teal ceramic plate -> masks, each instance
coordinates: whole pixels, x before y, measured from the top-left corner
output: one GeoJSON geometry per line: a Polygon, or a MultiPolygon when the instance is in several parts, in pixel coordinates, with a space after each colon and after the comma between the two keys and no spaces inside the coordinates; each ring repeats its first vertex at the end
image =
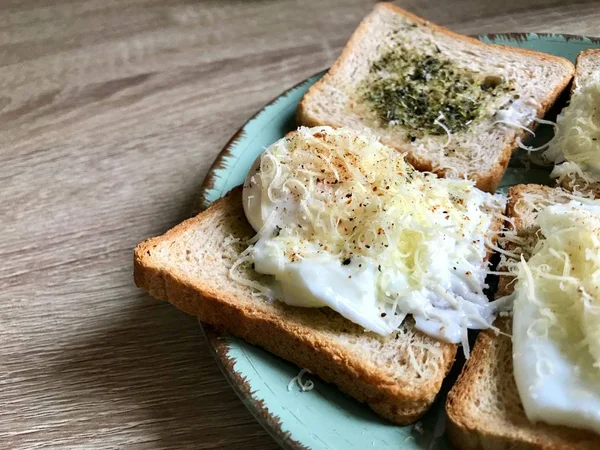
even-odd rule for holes
{"type": "MultiPolygon", "coordinates": [[[[221,335],[202,323],[208,341],[223,372],[243,401],[257,419],[284,448],[337,449],[446,449],[451,447],[443,435],[444,425],[443,402],[454,373],[447,381],[435,405],[416,426],[401,427],[393,425],[378,417],[367,407],[339,392],[336,387],[314,379],[315,387],[312,391],[300,392],[298,388],[288,389],[289,381],[298,374],[299,368],[263,350],[229,335],[221,335]]],[[[295,111],[302,96],[324,73],[319,73],[287,91],[263,108],[235,134],[219,155],[208,174],[201,192],[200,209],[205,208],[213,201],[223,196],[232,188],[242,183],[253,161],[269,145],[295,128],[295,111]]],[[[516,34],[496,34],[478,37],[483,41],[536,50],[568,58],[573,62],[579,51],[600,47],[600,39],[565,35],[520,33],[516,34]]],[[[511,185],[526,182],[548,183],[548,171],[541,168],[525,170],[522,155],[516,153],[500,186],[504,189],[511,185]]]]}

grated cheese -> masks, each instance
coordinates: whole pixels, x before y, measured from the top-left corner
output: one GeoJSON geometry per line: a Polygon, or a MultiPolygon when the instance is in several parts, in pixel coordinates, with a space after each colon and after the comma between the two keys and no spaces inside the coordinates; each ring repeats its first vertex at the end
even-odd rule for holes
{"type": "Polygon", "coordinates": [[[579,178],[586,184],[600,181],[600,70],[592,75],[590,81],[574,90],[569,105],[563,109],[557,118],[555,137],[544,155],[548,160],[556,164],[551,176],[558,179],[559,184],[566,179],[579,178]]]}
{"type": "Polygon", "coordinates": [[[538,238],[534,246],[521,256],[518,263],[507,264],[508,270],[518,278],[514,294],[513,341],[515,380],[527,417],[532,420],[600,431],[600,416],[594,413],[600,404],[600,200],[592,200],[566,193],[562,197],[569,202],[538,206],[536,223],[539,227],[538,238]]]}
{"type": "MultiPolygon", "coordinates": [[[[535,137],[535,133],[527,125],[533,122],[551,124],[550,121],[541,120],[536,117],[540,104],[533,98],[511,100],[500,98],[495,102],[486,107],[486,114],[492,121],[491,127],[500,127],[521,129],[535,137]]],[[[434,169],[442,171],[446,177],[459,178],[459,168],[463,163],[461,153],[446,154],[445,149],[450,145],[453,135],[441,120],[445,117],[442,114],[432,123],[443,128],[447,136],[446,142],[439,144],[437,160],[432,162],[434,169]]],[[[484,167],[489,164],[489,153],[484,146],[474,146],[469,148],[468,159],[469,166],[484,167]]],[[[436,142],[420,143],[413,146],[423,153],[427,153],[427,149],[439,143],[437,139],[436,142]]],[[[518,146],[530,152],[545,149],[548,144],[538,148],[526,147],[518,137],[516,141],[518,146]]]]}
{"type": "Polygon", "coordinates": [[[489,327],[494,316],[483,291],[486,272],[486,238],[491,222],[504,210],[505,198],[484,193],[475,188],[473,182],[461,179],[441,179],[433,174],[416,172],[404,159],[402,154],[381,144],[372,136],[345,129],[303,128],[269,147],[251,170],[245,185],[244,207],[249,221],[258,232],[249,251],[257,272],[273,275],[282,288],[284,302],[297,306],[330,306],[347,318],[369,330],[388,335],[399,327],[408,313],[414,315],[418,328],[431,335],[468,346],[467,328],[489,327]]]}
{"type": "Polygon", "coordinates": [[[295,384],[300,388],[301,392],[311,391],[314,387],[314,382],[311,380],[307,380],[303,381],[302,378],[306,373],[311,374],[312,372],[307,369],[301,369],[297,376],[292,378],[288,384],[287,390],[290,392],[295,384]]]}

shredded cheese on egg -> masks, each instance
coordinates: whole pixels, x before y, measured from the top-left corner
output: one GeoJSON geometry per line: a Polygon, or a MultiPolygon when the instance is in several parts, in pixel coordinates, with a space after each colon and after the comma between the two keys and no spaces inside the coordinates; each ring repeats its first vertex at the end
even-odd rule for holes
{"type": "Polygon", "coordinates": [[[459,340],[468,348],[467,327],[489,327],[494,317],[483,290],[486,273],[486,238],[492,221],[504,209],[505,197],[485,193],[476,189],[471,181],[459,179],[440,179],[435,174],[417,172],[405,160],[402,154],[380,143],[374,137],[349,130],[316,127],[303,128],[270,146],[261,157],[255,174],[251,173],[245,186],[256,198],[261,197],[260,218],[255,215],[257,208],[245,204],[251,222],[258,231],[254,247],[249,248],[249,255],[261,253],[260,261],[254,258],[258,272],[274,275],[279,281],[288,275],[287,268],[305,261],[335,261],[336,267],[348,267],[348,280],[369,266],[375,268],[376,285],[372,286],[378,300],[378,314],[390,326],[389,332],[398,328],[407,313],[439,323],[440,330],[456,322],[461,331],[459,340]],[[460,320],[447,315],[448,310],[455,312],[460,320]]]}
{"type": "Polygon", "coordinates": [[[586,184],[600,181],[600,71],[592,75],[590,80],[583,86],[578,87],[573,93],[569,105],[563,109],[557,118],[555,137],[544,155],[546,159],[556,163],[552,176],[560,182],[577,177],[586,184]]]}
{"type": "MultiPolygon", "coordinates": [[[[579,198],[568,203],[547,206],[538,213],[536,220],[540,227],[540,238],[532,249],[528,261],[523,255],[519,262],[508,267],[518,279],[515,291],[526,294],[514,298],[516,302],[522,301],[532,303],[539,312],[540,317],[529,325],[527,335],[532,339],[549,340],[559,347],[584,374],[592,379],[598,377],[600,366],[600,201],[579,198]]],[[[540,379],[552,372],[552,362],[543,360],[535,376],[540,379]]],[[[515,311],[521,306],[515,303],[515,311]]]]}
{"type": "MultiPolygon", "coordinates": [[[[468,195],[474,187],[471,181],[439,179],[435,175],[416,172],[399,153],[382,152],[375,142],[359,138],[349,139],[333,134],[316,137],[305,130],[288,139],[296,141],[289,144],[295,148],[293,156],[284,153],[278,145],[264,153],[260,171],[261,178],[270,180],[267,190],[271,201],[284,203],[284,196],[291,195],[299,202],[300,210],[295,216],[295,226],[287,226],[278,232],[277,239],[288,249],[286,255],[293,261],[309,254],[328,252],[346,259],[358,254],[374,257],[389,248],[388,260],[392,260],[415,279],[420,280],[424,275],[428,250],[422,247],[432,233],[459,240],[475,230],[485,235],[492,216],[483,217],[482,223],[470,226],[470,213],[477,213],[467,206],[468,195]],[[371,145],[373,152],[363,150],[371,145]]],[[[483,258],[486,250],[480,245],[469,243],[465,246],[483,258]]],[[[490,203],[500,205],[503,200],[490,197],[490,203]]]]}
{"type": "Polygon", "coordinates": [[[600,421],[597,413],[600,402],[600,201],[557,190],[550,196],[543,192],[522,193],[515,207],[515,213],[523,221],[519,225],[521,235],[516,235],[515,229],[508,232],[503,246],[507,245],[518,257],[508,257],[504,267],[517,281],[513,294],[500,300],[513,304],[512,334],[514,379],[526,417],[533,422],[543,421],[549,424],[600,431],[600,421]]]}

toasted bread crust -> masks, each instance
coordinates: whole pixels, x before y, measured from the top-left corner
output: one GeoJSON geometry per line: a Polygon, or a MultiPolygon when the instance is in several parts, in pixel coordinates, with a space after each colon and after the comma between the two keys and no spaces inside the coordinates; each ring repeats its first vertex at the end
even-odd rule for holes
{"type": "MultiPolygon", "coordinates": [[[[563,58],[535,51],[507,46],[485,43],[471,37],[461,35],[443,27],[429,22],[391,3],[380,3],[375,6],[375,10],[382,9],[392,13],[402,15],[419,24],[434,30],[453,39],[463,41],[481,47],[489,47],[500,48],[506,52],[537,58],[541,61],[547,61],[558,62],[566,68],[568,73],[560,83],[542,99],[537,110],[538,117],[543,117],[570,82],[575,69],[571,62],[563,58]]],[[[344,48],[341,54],[326,74],[308,90],[298,106],[296,118],[298,124],[308,126],[328,125],[334,127],[341,127],[342,123],[323,123],[317,118],[312,116],[310,106],[314,96],[318,95],[324,86],[351,56],[357,43],[367,34],[369,24],[372,18],[369,14],[359,25],[344,48]]],[[[497,160],[487,172],[483,173],[469,174],[469,177],[475,181],[478,188],[487,192],[495,192],[506,170],[512,153],[518,149],[517,138],[525,138],[527,133],[523,130],[519,129],[512,140],[501,150],[497,160]]],[[[432,171],[440,176],[444,176],[447,171],[443,169],[435,169],[433,161],[417,158],[412,155],[410,146],[403,143],[390,142],[386,140],[384,143],[400,151],[407,153],[407,160],[419,171],[432,171]]],[[[526,126],[534,131],[538,124],[534,121],[526,126]]]]}
{"type": "Polygon", "coordinates": [[[314,334],[298,323],[239,306],[235,299],[224,297],[222,293],[203,286],[197,286],[189,279],[158,265],[152,256],[154,248],[162,242],[176,238],[178,234],[208,218],[216,212],[234,202],[241,204],[241,189],[237,188],[216,202],[205,212],[180,224],[163,235],[140,243],[134,253],[134,279],[137,286],[145,290],[158,299],[169,301],[178,308],[222,330],[240,337],[304,368],[308,368],[324,380],[335,384],[345,393],[368,405],[381,416],[394,423],[404,425],[414,422],[424,414],[434,400],[447,373],[453,364],[457,346],[450,344],[442,344],[443,361],[436,379],[416,390],[386,376],[357,360],[350,359],[339,353],[337,348],[314,334]]]}
{"type": "Polygon", "coordinates": [[[495,342],[493,333],[485,331],[480,333],[468,361],[463,369],[459,378],[449,393],[446,402],[446,413],[449,419],[446,426],[446,431],[450,440],[456,447],[465,450],[486,449],[508,449],[515,448],[511,438],[506,436],[480,432],[475,424],[471,424],[463,409],[468,400],[463,397],[463,391],[468,390],[473,380],[479,377],[482,370],[488,362],[487,356],[495,342]]]}
{"type": "MultiPolygon", "coordinates": [[[[490,329],[479,334],[470,358],[465,365],[457,381],[449,393],[446,402],[446,412],[448,417],[447,430],[451,442],[458,448],[470,450],[481,449],[551,449],[556,450],[579,449],[600,449],[600,436],[592,432],[541,423],[533,423],[528,420],[518,397],[518,393],[512,371],[512,343],[509,336],[497,334],[490,329]],[[505,413],[504,417],[488,417],[478,411],[476,384],[480,387],[484,385],[490,389],[496,388],[486,377],[489,373],[489,368],[508,360],[506,367],[510,368],[500,381],[512,400],[510,407],[511,414],[505,413]]],[[[523,230],[525,219],[519,215],[517,204],[524,194],[531,193],[550,196],[559,190],[539,185],[519,185],[512,188],[509,193],[510,198],[507,208],[507,216],[515,219],[517,231],[523,230]]],[[[514,289],[509,277],[501,277],[497,298],[508,294],[514,289]]],[[[495,324],[502,332],[511,333],[512,318],[499,318],[495,324]]]]}
{"type": "Polygon", "coordinates": [[[580,58],[593,57],[600,57],[600,49],[589,49],[581,51],[577,56],[576,61],[577,62],[579,62],[580,58]]]}

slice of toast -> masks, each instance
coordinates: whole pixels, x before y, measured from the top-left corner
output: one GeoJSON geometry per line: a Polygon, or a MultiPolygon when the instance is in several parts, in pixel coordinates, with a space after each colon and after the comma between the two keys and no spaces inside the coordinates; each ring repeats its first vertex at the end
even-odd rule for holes
{"type": "Polygon", "coordinates": [[[328,73],[305,94],[298,108],[297,121],[306,126],[327,125],[335,127],[346,126],[357,129],[368,129],[386,144],[406,153],[408,161],[420,171],[433,171],[442,176],[448,173],[470,177],[482,191],[494,192],[505,171],[512,152],[518,147],[515,139],[527,137],[526,131],[515,125],[535,128],[534,118],[543,116],[572,79],[574,68],[572,63],[563,58],[527,50],[488,44],[432,24],[389,3],[380,3],[361,23],[328,73]],[[441,80],[454,70],[455,74],[445,86],[456,86],[469,79],[465,92],[477,98],[472,109],[461,110],[465,95],[450,88],[443,102],[435,103],[438,90],[423,100],[420,92],[437,79],[441,80]],[[386,85],[384,79],[408,61],[417,61],[420,69],[403,77],[399,88],[373,88],[386,85]],[[519,103],[525,112],[518,119],[512,118],[513,125],[494,123],[499,119],[498,110],[516,108],[519,103]],[[448,136],[443,128],[454,115],[452,108],[458,108],[462,122],[457,122],[456,129],[448,136]],[[407,94],[403,89],[405,80],[421,77],[424,81],[407,94]],[[424,70],[440,61],[448,66],[438,72],[439,76],[424,70]],[[393,100],[393,107],[374,110],[373,103],[393,100]],[[425,121],[418,128],[412,120],[416,117],[425,121]],[[443,117],[437,116],[438,109],[445,112],[443,117]],[[467,120],[472,111],[480,111],[467,120]],[[410,117],[405,124],[402,117],[410,117]]]}
{"type": "MultiPolygon", "coordinates": [[[[576,89],[584,86],[591,81],[594,72],[600,72],[600,49],[590,49],[579,53],[576,60],[576,69],[572,87],[572,91],[576,89]]],[[[587,181],[583,179],[576,173],[571,173],[560,180],[560,186],[571,191],[579,191],[583,193],[591,192],[595,194],[600,193],[600,181],[587,181]]]]}
{"type": "MultiPolygon", "coordinates": [[[[416,330],[408,319],[398,332],[385,337],[364,330],[328,308],[299,308],[253,295],[253,290],[234,281],[229,277],[229,270],[245,247],[244,243],[255,234],[243,214],[241,188],[236,188],[201,214],[180,224],[162,236],[143,241],[134,251],[134,275],[137,286],[146,290],[155,297],[170,302],[180,309],[222,330],[238,336],[306,369],[360,401],[368,404],[376,413],[397,424],[406,424],[416,421],[432,404],[454,360],[457,347],[451,344],[441,343],[416,330]]],[[[260,283],[260,275],[248,267],[241,267],[241,276],[260,283]]]]}
{"type": "MultiPolygon", "coordinates": [[[[591,432],[566,427],[530,422],[524,412],[513,375],[512,344],[511,338],[488,330],[479,334],[473,350],[457,381],[449,393],[446,404],[446,410],[448,418],[447,429],[451,442],[459,449],[600,449],[600,436],[591,432]]],[[[532,205],[543,203],[569,201],[562,189],[535,185],[521,185],[511,188],[509,194],[510,198],[506,214],[514,219],[519,237],[526,238],[534,245],[536,228],[535,224],[536,212],[532,205]],[[537,195],[539,200],[532,203],[519,201],[525,196],[537,195]]],[[[502,276],[497,297],[507,295],[513,290],[512,278],[502,276]]],[[[507,334],[512,332],[512,318],[498,318],[495,325],[507,334]]]]}

